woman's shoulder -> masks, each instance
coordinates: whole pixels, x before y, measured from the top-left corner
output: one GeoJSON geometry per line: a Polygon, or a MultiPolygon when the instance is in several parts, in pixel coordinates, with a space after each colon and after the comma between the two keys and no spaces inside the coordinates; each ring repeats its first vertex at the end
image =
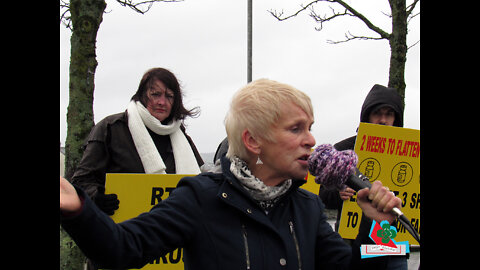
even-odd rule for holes
{"type": "Polygon", "coordinates": [[[104,118],[96,124],[92,129],[86,141],[104,141],[106,138],[112,126],[121,126],[121,130],[128,128],[126,111],[121,113],[113,114],[108,116],[104,118]]]}
{"type": "Polygon", "coordinates": [[[205,172],[206,173],[202,173],[195,176],[188,176],[181,179],[177,186],[177,187],[186,186],[184,185],[189,186],[195,189],[203,190],[214,189],[218,189],[218,188],[224,180],[224,178],[223,174],[219,173],[205,172]]]}
{"type": "Polygon", "coordinates": [[[127,113],[125,112],[122,112],[114,114],[108,116],[104,118],[99,122],[98,122],[96,126],[103,125],[107,126],[110,125],[114,124],[118,122],[122,122],[127,123],[127,113]]]}
{"type": "Polygon", "coordinates": [[[193,199],[201,204],[209,202],[217,197],[219,191],[224,178],[221,174],[203,173],[195,176],[187,176],[182,178],[178,183],[176,187],[172,193],[171,193],[169,198],[173,196],[174,197],[181,200],[188,200],[193,199]]]}

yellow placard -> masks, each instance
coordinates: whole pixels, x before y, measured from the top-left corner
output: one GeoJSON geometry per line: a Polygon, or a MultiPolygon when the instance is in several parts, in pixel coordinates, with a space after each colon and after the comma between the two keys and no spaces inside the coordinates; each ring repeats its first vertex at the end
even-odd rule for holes
{"type": "MultiPolygon", "coordinates": [[[[420,227],[420,132],[419,130],[365,123],[360,123],[355,145],[355,151],[359,158],[357,166],[362,173],[369,178],[371,182],[379,180],[399,197],[402,201],[402,211],[419,233],[420,227]]],[[[350,200],[344,201],[342,211],[339,227],[339,233],[343,238],[352,239],[356,238],[360,224],[362,212],[356,201],[356,194],[350,200]]],[[[397,224],[397,235],[394,241],[409,241],[410,244],[417,245],[419,244],[408,232],[399,221],[397,224]]]]}
{"type": "MultiPolygon", "coordinates": [[[[161,174],[106,174],[105,194],[116,193],[120,202],[119,207],[111,218],[117,223],[133,218],[142,213],[150,211],[152,207],[168,197],[171,191],[174,190],[181,178],[193,175],[161,174]]],[[[177,270],[184,269],[183,256],[183,249],[180,248],[154,260],[143,267],[144,270],[155,269],[168,269],[177,270]]]]}
{"type": "Polygon", "coordinates": [[[300,187],[311,192],[315,194],[319,194],[320,184],[317,184],[315,181],[315,176],[311,175],[309,171],[308,174],[305,179],[307,182],[300,187]]]}

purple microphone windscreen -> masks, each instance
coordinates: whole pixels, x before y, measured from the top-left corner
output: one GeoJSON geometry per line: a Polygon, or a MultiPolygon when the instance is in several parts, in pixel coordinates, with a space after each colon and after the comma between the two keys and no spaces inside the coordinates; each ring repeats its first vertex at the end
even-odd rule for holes
{"type": "Polygon", "coordinates": [[[355,173],[356,166],[358,162],[358,157],[354,151],[350,150],[339,151],[329,144],[322,144],[315,148],[314,152],[310,156],[308,160],[308,165],[310,173],[315,177],[316,175],[315,182],[323,185],[327,188],[335,188],[342,191],[346,186],[345,184],[349,176],[355,173]]]}

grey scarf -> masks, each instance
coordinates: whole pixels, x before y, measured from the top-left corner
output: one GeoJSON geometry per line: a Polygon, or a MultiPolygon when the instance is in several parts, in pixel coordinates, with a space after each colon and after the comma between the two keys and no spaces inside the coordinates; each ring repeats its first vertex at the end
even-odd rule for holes
{"type": "Polygon", "coordinates": [[[292,185],[292,181],[293,180],[289,179],[276,186],[269,186],[265,185],[262,181],[254,176],[251,172],[246,162],[235,156],[230,159],[231,163],[230,170],[252,197],[267,213],[281,197],[284,193],[285,194],[292,185]]]}

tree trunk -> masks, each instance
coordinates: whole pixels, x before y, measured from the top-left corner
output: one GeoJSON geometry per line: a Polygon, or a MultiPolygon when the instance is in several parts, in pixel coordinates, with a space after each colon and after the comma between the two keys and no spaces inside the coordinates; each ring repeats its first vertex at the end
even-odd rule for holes
{"type": "Polygon", "coordinates": [[[406,86],[404,78],[407,49],[407,44],[406,40],[407,36],[407,21],[406,0],[391,0],[389,1],[392,13],[392,33],[389,40],[391,51],[389,74],[389,78],[388,87],[395,88],[402,98],[404,105],[405,91],[406,86]]]}
{"type": "Polygon", "coordinates": [[[97,64],[96,58],[96,38],[106,5],[105,0],[72,0],[70,4],[71,20],[73,25],[71,40],[70,80],[69,85],[69,103],[67,115],[67,132],[66,145],[65,178],[69,179],[72,177],[76,167],[82,156],[83,152],[82,145],[94,124],[93,116],[94,76],[97,64]]]}
{"type": "Polygon", "coordinates": [[[75,243],[63,229],[60,225],[60,270],[84,270],[84,266],[86,261],[85,257],[79,248],[75,243]]]}
{"type": "MultiPolygon", "coordinates": [[[[97,66],[96,55],[96,40],[97,32],[102,21],[103,15],[106,5],[105,0],[70,0],[70,9],[72,26],[69,93],[69,103],[67,115],[67,135],[65,149],[65,178],[70,180],[73,175],[77,165],[82,157],[83,153],[82,145],[94,124],[93,112],[94,80],[95,71],[97,66]]],[[[86,258],[70,237],[60,227],[60,269],[79,270],[84,268],[86,258]]]]}

